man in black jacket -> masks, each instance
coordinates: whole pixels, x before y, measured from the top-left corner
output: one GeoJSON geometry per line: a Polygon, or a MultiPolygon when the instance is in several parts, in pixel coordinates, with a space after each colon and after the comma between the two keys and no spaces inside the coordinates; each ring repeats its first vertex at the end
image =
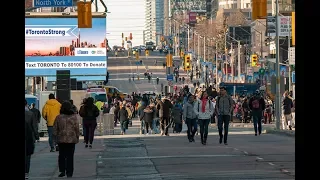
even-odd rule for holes
{"type": "Polygon", "coordinates": [[[36,139],[39,143],[40,138],[39,140],[38,128],[39,122],[40,124],[41,115],[40,111],[35,107],[35,103],[33,103],[32,102],[30,111],[33,112],[37,123],[38,124],[34,127],[36,128],[35,131],[37,132],[36,135],[36,139]]]}
{"type": "Polygon", "coordinates": [[[257,130],[259,133],[259,135],[261,135],[262,127],[262,121],[261,123],[263,111],[265,110],[265,102],[263,98],[261,96],[259,91],[257,90],[254,95],[249,101],[249,105],[250,109],[251,109],[254,126],[255,136],[257,136],[257,130]]]}
{"type": "Polygon", "coordinates": [[[36,137],[38,137],[38,132],[36,131],[37,121],[35,115],[35,114],[30,111],[29,111],[27,102],[25,99],[25,179],[26,179],[30,178],[28,177],[30,168],[30,164],[31,156],[34,152],[35,144],[36,137]]]}

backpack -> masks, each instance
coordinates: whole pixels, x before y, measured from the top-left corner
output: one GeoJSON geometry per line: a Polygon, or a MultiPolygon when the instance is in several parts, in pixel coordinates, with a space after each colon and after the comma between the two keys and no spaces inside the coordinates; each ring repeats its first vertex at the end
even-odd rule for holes
{"type": "Polygon", "coordinates": [[[254,99],[252,102],[252,108],[257,109],[261,108],[260,107],[260,103],[258,99],[254,99]]]}

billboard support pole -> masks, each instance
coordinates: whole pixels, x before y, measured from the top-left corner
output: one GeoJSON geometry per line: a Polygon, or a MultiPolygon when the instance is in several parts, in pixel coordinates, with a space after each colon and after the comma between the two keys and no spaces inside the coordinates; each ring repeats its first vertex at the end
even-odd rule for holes
{"type": "Polygon", "coordinates": [[[279,15],[279,0],[276,0],[276,35],[275,39],[276,43],[276,80],[276,93],[275,104],[276,122],[276,129],[279,130],[280,130],[281,112],[281,97],[280,80],[280,74],[279,49],[279,23],[278,19],[279,15]]]}

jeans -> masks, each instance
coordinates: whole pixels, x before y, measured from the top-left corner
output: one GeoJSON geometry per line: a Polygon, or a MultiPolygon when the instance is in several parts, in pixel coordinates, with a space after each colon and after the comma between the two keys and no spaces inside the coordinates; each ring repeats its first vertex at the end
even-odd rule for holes
{"type": "Polygon", "coordinates": [[[124,121],[120,121],[120,124],[121,130],[124,134],[126,131],[126,123],[128,122],[124,121]]]}
{"type": "Polygon", "coordinates": [[[157,125],[158,119],[154,119],[152,124],[152,128],[155,133],[159,133],[159,131],[157,125]]]}
{"type": "Polygon", "coordinates": [[[149,127],[151,130],[152,124],[151,122],[150,122],[145,122],[146,132],[147,133],[149,133],[149,127]]]}
{"type": "Polygon", "coordinates": [[[186,118],[186,123],[188,128],[187,132],[187,136],[189,140],[190,139],[194,138],[194,136],[197,130],[197,123],[196,119],[197,118],[193,119],[186,118]]]}
{"type": "Polygon", "coordinates": [[[201,139],[202,141],[206,141],[208,134],[208,128],[210,121],[210,119],[200,119],[198,120],[200,124],[200,131],[201,139]]]}
{"type": "Polygon", "coordinates": [[[223,137],[224,139],[224,143],[227,143],[228,132],[229,124],[231,116],[229,115],[219,115],[218,118],[218,128],[220,139],[220,143],[222,140],[223,137]],[[222,133],[224,129],[224,136],[222,133]],[[224,128],[223,130],[223,126],[224,124],[224,128]]]}
{"type": "Polygon", "coordinates": [[[40,139],[38,131],[39,127],[39,123],[37,123],[36,127],[35,125],[36,130],[35,128],[36,133],[35,136],[36,136],[36,140],[40,140],[40,139]]]}
{"type": "Polygon", "coordinates": [[[25,156],[25,173],[29,173],[30,167],[31,155],[27,155],[29,156],[25,156]]]}
{"type": "Polygon", "coordinates": [[[254,130],[256,135],[258,130],[259,134],[261,134],[262,128],[262,121],[261,123],[262,119],[262,112],[260,111],[257,112],[253,111],[252,114],[253,120],[254,130]]]}
{"type": "Polygon", "coordinates": [[[87,120],[89,121],[84,121],[85,131],[85,133],[84,140],[87,145],[89,141],[90,144],[92,144],[94,138],[94,134],[97,124],[98,123],[94,120],[87,120]]]}
{"type": "Polygon", "coordinates": [[[58,156],[59,171],[62,173],[66,173],[67,176],[71,176],[73,175],[74,165],[74,158],[75,144],[73,143],[59,143],[59,158],[58,156]]]}
{"type": "Polygon", "coordinates": [[[55,146],[55,143],[53,137],[53,126],[49,126],[47,127],[48,129],[48,138],[49,144],[52,150],[55,146]]]}

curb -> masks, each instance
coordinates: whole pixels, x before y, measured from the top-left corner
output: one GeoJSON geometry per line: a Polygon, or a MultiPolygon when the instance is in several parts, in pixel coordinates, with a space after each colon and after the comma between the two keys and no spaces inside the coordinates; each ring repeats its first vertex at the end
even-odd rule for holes
{"type": "Polygon", "coordinates": [[[291,137],[295,137],[295,131],[283,130],[268,129],[266,131],[267,134],[272,134],[283,135],[291,137]]]}

